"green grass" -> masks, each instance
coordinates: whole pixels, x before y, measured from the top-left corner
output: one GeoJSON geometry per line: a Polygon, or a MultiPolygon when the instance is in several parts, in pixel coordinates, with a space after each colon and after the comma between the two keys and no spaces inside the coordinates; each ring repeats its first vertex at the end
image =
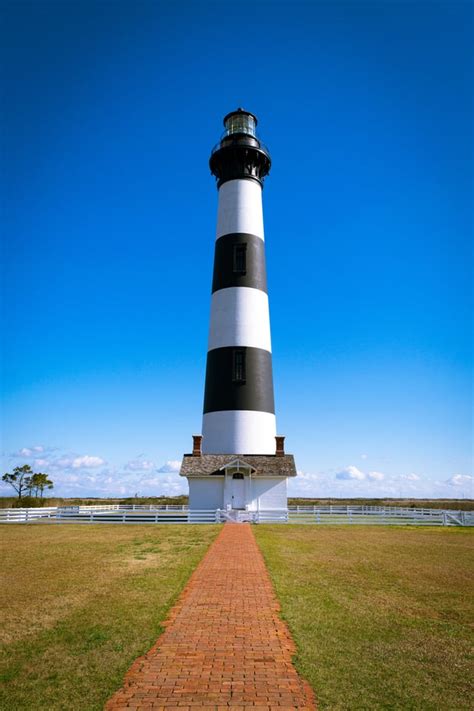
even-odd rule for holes
{"type": "Polygon", "coordinates": [[[104,702],[122,684],[123,676],[134,659],[148,650],[161,632],[161,623],[195,567],[221,527],[214,526],[183,526],[53,525],[3,525],[1,531],[2,571],[0,593],[2,620],[0,635],[2,646],[0,678],[3,683],[0,693],[0,708],[4,711],[74,709],[88,711],[102,709],[104,702]]]}
{"type": "Polygon", "coordinates": [[[297,645],[296,665],[299,671],[313,685],[320,709],[357,711],[383,709],[438,711],[472,709],[469,650],[472,643],[473,595],[474,532],[466,529],[405,528],[401,530],[388,527],[309,527],[289,526],[256,526],[254,531],[267,563],[287,622],[297,645]]]}

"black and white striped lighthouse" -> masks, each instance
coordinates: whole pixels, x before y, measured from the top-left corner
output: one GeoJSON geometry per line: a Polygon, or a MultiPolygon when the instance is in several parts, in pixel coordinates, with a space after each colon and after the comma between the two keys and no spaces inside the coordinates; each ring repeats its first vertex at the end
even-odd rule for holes
{"type": "Polygon", "coordinates": [[[202,435],[193,435],[193,452],[183,456],[180,475],[188,479],[190,511],[225,510],[224,519],[255,521],[266,511],[268,516],[287,510],[287,479],[297,475],[293,455],[285,453],[284,437],[276,435],[269,310],[267,290],[262,202],[263,181],[272,166],[269,153],[256,136],[257,117],[242,109],[238,109],[224,117],[225,134],[211,153],[210,167],[217,180],[218,194],[218,210],[204,402],[202,435]]]}
{"type": "Polygon", "coordinates": [[[266,274],[262,197],[263,180],[270,170],[271,162],[269,153],[256,136],[257,117],[240,108],[224,117],[224,135],[211,154],[210,167],[217,180],[218,194],[218,211],[203,417],[203,453],[230,453],[269,454],[274,452],[276,430],[273,385],[269,309],[266,274]]]}

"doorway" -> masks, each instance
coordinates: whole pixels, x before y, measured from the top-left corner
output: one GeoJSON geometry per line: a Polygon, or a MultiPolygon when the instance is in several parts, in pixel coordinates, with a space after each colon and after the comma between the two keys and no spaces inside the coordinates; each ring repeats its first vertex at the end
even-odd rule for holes
{"type": "Polygon", "coordinates": [[[245,482],[244,477],[242,473],[235,473],[232,478],[232,509],[245,509],[245,482]]]}

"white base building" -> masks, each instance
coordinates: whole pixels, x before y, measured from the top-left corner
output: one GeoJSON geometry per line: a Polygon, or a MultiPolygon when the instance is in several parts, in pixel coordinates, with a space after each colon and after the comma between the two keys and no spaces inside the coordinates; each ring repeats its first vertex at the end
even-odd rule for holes
{"type": "Polygon", "coordinates": [[[225,509],[254,511],[267,510],[287,510],[287,477],[297,476],[293,455],[285,455],[282,451],[273,455],[201,454],[200,449],[200,438],[196,437],[193,454],[184,454],[180,474],[187,477],[189,485],[189,509],[194,510],[225,509]]]}

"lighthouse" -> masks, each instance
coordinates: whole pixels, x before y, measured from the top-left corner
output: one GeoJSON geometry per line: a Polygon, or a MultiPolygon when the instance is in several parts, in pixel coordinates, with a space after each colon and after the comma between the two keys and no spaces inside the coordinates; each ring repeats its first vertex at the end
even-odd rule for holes
{"type": "Polygon", "coordinates": [[[184,455],[180,474],[188,478],[191,509],[220,508],[238,510],[287,509],[286,477],[296,475],[293,456],[284,453],[284,437],[277,436],[274,398],[269,307],[266,270],[262,194],[264,180],[270,171],[271,159],[268,151],[257,136],[257,117],[251,113],[240,108],[224,116],[224,134],[211,154],[209,166],[217,181],[218,205],[202,426],[202,435],[194,435],[192,454],[184,455]]]}

